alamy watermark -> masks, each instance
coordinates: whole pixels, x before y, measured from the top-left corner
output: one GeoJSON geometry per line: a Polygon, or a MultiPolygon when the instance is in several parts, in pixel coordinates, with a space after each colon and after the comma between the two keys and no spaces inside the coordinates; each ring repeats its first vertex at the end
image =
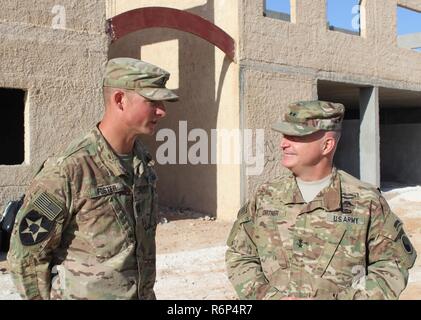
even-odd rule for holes
{"type": "Polygon", "coordinates": [[[156,140],[163,143],[159,146],[156,152],[156,159],[159,164],[190,164],[194,165],[203,164],[238,164],[245,164],[246,175],[258,175],[262,173],[264,168],[265,145],[263,129],[247,129],[243,130],[237,129],[212,129],[209,136],[208,132],[203,129],[197,128],[188,131],[187,125],[187,121],[179,121],[178,134],[173,129],[162,129],[157,132],[156,136],[156,140]]]}
{"type": "Polygon", "coordinates": [[[60,5],[56,5],[52,7],[51,13],[54,14],[51,25],[53,29],[65,29],[66,27],[66,11],[64,6],[60,5]]]}
{"type": "Polygon", "coordinates": [[[354,276],[353,278],[351,287],[358,290],[365,290],[366,288],[366,270],[365,266],[361,265],[355,265],[351,270],[351,271],[354,276]]]}
{"type": "Polygon", "coordinates": [[[351,23],[353,31],[354,30],[355,30],[359,31],[360,29],[361,10],[361,5],[356,5],[352,7],[352,13],[353,17],[351,23]]]}

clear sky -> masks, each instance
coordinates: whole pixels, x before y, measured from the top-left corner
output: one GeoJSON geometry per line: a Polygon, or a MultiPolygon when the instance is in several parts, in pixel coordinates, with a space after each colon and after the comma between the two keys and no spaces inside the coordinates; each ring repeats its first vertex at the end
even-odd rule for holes
{"type": "MultiPolygon", "coordinates": [[[[330,24],[337,27],[357,31],[359,30],[358,25],[358,12],[356,7],[353,12],[353,7],[359,4],[359,0],[327,0],[327,18],[330,24]]],[[[398,29],[398,35],[417,32],[421,32],[421,13],[398,7],[397,6],[398,29]]],[[[281,12],[290,13],[290,0],[266,0],[267,9],[281,12]]]]}

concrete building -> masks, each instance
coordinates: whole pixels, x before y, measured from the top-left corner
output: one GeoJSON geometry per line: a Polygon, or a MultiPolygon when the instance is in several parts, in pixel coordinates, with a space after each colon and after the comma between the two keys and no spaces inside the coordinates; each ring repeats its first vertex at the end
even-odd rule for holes
{"type": "MultiPolygon", "coordinates": [[[[281,173],[278,134],[269,129],[289,102],[316,98],[344,103],[347,108],[342,141],[335,161],[338,165],[361,179],[379,186],[421,184],[421,170],[416,161],[420,153],[419,141],[421,122],[421,53],[411,49],[419,38],[415,36],[398,39],[396,29],[396,9],[398,5],[421,12],[421,0],[362,0],[360,32],[355,33],[329,28],[326,17],[326,0],[291,0],[291,11],[289,16],[267,12],[264,0],[106,0],[106,7],[99,1],[93,5],[91,1],[71,2],[66,8],[69,24],[67,30],[52,29],[50,20],[32,12],[20,13],[20,4],[8,4],[17,14],[0,16],[2,46],[0,50],[2,57],[0,80],[1,87],[23,89],[26,93],[24,159],[22,164],[0,166],[1,188],[0,204],[21,193],[41,159],[66,144],[72,136],[89,128],[100,117],[100,73],[104,61],[107,42],[103,30],[105,9],[111,25],[126,13],[124,24],[129,28],[137,23],[134,18],[137,10],[156,6],[180,10],[192,16],[206,19],[231,37],[236,45],[234,59],[205,39],[179,29],[158,27],[160,21],[149,21],[149,25],[158,26],[129,33],[109,45],[108,57],[128,56],[142,59],[161,66],[172,73],[168,85],[182,97],[179,102],[167,105],[168,115],[159,129],[172,129],[176,134],[177,151],[176,164],[157,164],[161,203],[168,206],[189,208],[214,215],[221,219],[234,220],[239,208],[261,183],[281,173]],[[249,128],[257,140],[259,128],[264,130],[264,166],[261,174],[251,175],[254,163],[213,161],[212,157],[221,155],[226,139],[210,139],[215,129],[232,134],[232,155],[242,158],[247,152],[245,139],[236,139],[235,134],[249,128]],[[183,151],[197,156],[197,144],[201,138],[208,152],[201,164],[193,164],[183,151]]],[[[155,155],[170,138],[161,134],[161,142],[152,137],[144,140],[155,155]]],[[[253,139],[252,155],[263,153],[253,139]]],[[[175,19],[172,23],[188,28],[188,23],[175,19]]],[[[119,30],[111,28],[110,35],[119,30]]]]}
{"type": "Polygon", "coordinates": [[[0,102],[1,109],[0,126],[1,147],[0,162],[0,204],[1,208],[10,200],[20,197],[39,167],[48,156],[54,155],[65,147],[73,139],[95,124],[102,112],[102,75],[106,61],[109,41],[105,31],[105,5],[104,1],[76,0],[57,1],[49,0],[38,1],[32,0],[19,1],[1,0],[0,21],[0,102]]]}
{"type": "MultiPolygon", "coordinates": [[[[214,23],[230,35],[236,42],[235,62],[230,62],[219,49],[188,33],[159,28],[135,32],[111,45],[110,56],[134,56],[163,65],[173,73],[172,87],[178,90],[181,99],[176,106],[169,106],[168,119],[164,126],[178,131],[179,120],[187,120],[189,128],[204,128],[208,133],[212,129],[265,129],[265,166],[261,175],[248,175],[244,161],[239,165],[167,165],[159,167],[161,199],[168,205],[189,207],[216,215],[221,218],[234,219],[238,208],[259,184],[282,172],[279,162],[279,135],[270,130],[270,126],[279,116],[288,103],[295,100],[320,99],[343,102],[347,109],[342,141],[335,161],[338,165],[361,179],[383,187],[399,184],[408,185],[421,183],[421,171],[416,160],[420,153],[418,138],[421,126],[421,53],[398,46],[396,11],[398,5],[421,12],[421,1],[369,0],[361,2],[360,33],[354,33],[332,30],[328,26],[326,16],[326,0],[291,0],[291,12],[289,17],[265,14],[265,1],[226,0],[166,1],[145,1],[108,1],[108,18],[133,9],[152,6],[170,7],[194,13],[214,23]]],[[[160,145],[154,141],[150,141],[151,147],[160,145]]]]}

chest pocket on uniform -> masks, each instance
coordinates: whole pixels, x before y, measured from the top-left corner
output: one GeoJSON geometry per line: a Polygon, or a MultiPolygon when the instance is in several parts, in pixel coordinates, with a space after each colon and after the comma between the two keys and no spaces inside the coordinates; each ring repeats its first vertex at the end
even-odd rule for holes
{"type": "Polygon", "coordinates": [[[332,260],[343,238],[346,231],[346,227],[342,225],[339,225],[331,231],[331,233],[325,243],[317,264],[317,268],[315,271],[318,276],[322,277],[332,260]]]}
{"type": "Polygon", "coordinates": [[[140,178],[135,181],[134,196],[134,206],[136,219],[141,221],[146,231],[147,230],[152,228],[156,228],[157,222],[157,214],[158,208],[156,188],[156,175],[153,169],[149,167],[147,168],[141,178],[140,178]]]}
{"type": "Polygon", "coordinates": [[[82,235],[92,246],[93,252],[97,259],[101,261],[114,256],[126,248],[129,243],[134,241],[133,233],[133,229],[130,225],[128,218],[128,213],[123,210],[117,198],[125,190],[110,190],[106,191],[103,187],[92,186],[87,196],[86,194],[86,201],[77,215],[78,228],[82,235]]]}
{"type": "Polygon", "coordinates": [[[280,287],[282,284],[278,282],[280,280],[279,277],[282,272],[279,270],[286,270],[289,266],[289,260],[286,247],[284,242],[287,238],[281,229],[288,224],[285,215],[285,211],[274,208],[265,208],[258,208],[258,217],[256,223],[256,234],[255,236],[257,249],[258,249],[263,271],[268,280],[271,280],[276,273],[278,279],[272,284],[280,287]]]}

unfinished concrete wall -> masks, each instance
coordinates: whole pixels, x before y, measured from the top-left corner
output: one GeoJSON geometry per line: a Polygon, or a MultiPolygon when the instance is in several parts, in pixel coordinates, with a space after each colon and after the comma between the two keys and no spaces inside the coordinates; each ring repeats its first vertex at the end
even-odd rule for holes
{"type": "Polygon", "coordinates": [[[421,149],[420,145],[421,137],[421,124],[389,124],[380,126],[381,134],[381,163],[382,181],[388,183],[394,183],[410,185],[421,185],[421,178],[420,153],[421,149]]]}
{"type": "Polygon", "coordinates": [[[26,91],[25,114],[25,160],[23,164],[10,166],[0,165],[0,204],[1,208],[8,200],[21,196],[36,170],[48,156],[54,155],[67,146],[70,141],[87,130],[99,120],[102,112],[102,73],[107,57],[108,39],[105,34],[105,4],[99,1],[77,0],[61,1],[58,7],[56,1],[11,1],[1,1],[2,7],[0,14],[0,87],[22,89],[26,91]]]}
{"type": "MultiPolygon", "coordinates": [[[[224,53],[211,44],[194,35],[171,29],[155,28],[135,32],[115,42],[110,48],[110,57],[127,56],[139,58],[162,67],[170,72],[171,76],[168,87],[176,91],[181,99],[176,103],[167,103],[167,116],[159,125],[158,130],[168,128],[174,131],[177,137],[177,164],[156,165],[159,180],[158,189],[161,205],[193,209],[225,219],[235,217],[240,205],[240,165],[206,164],[192,165],[188,158],[186,164],[180,164],[178,153],[186,147],[180,144],[180,138],[186,142],[179,130],[179,121],[187,121],[188,134],[192,129],[204,129],[208,137],[209,151],[208,158],[210,162],[210,145],[211,129],[239,129],[239,89],[238,66],[226,58],[224,53]]],[[[129,1],[107,1],[108,17],[133,9],[154,6],[174,8],[192,13],[212,22],[238,41],[238,7],[237,0],[215,0],[152,1],[133,0],[129,1]]],[[[142,137],[153,155],[163,142],[157,142],[155,137],[142,137]]],[[[191,147],[195,142],[187,142],[187,148],[191,147]]]]}
{"type": "Polygon", "coordinates": [[[335,155],[334,162],[337,167],[347,172],[356,177],[360,177],[359,144],[359,140],[360,120],[345,120],[343,121],[341,138],[335,155]]]}
{"type": "MultiPolygon", "coordinates": [[[[328,30],[326,23],[326,0],[309,0],[291,1],[291,22],[271,18],[263,16],[263,1],[250,1],[242,0],[240,8],[240,32],[239,61],[241,70],[246,70],[247,83],[242,88],[246,98],[241,97],[244,105],[246,125],[255,128],[266,128],[266,144],[278,146],[277,137],[270,133],[270,125],[291,100],[313,98],[318,97],[314,84],[318,79],[365,86],[394,88],[421,91],[421,53],[397,47],[396,14],[397,0],[362,1],[361,36],[328,30]],[[269,76],[260,74],[262,70],[272,77],[283,77],[290,80],[286,85],[281,81],[275,86],[270,85],[269,76]],[[258,90],[252,90],[261,82],[258,90]],[[272,106],[268,111],[264,105],[272,106]],[[267,121],[260,120],[262,114],[267,121]],[[257,98],[258,104],[252,104],[257,98]]],[[[271,178],[282,170],[278,161],[275,166],[266,164],[264,173],[258,177],[247,177],[243,175],[244,186],[243,193],[250,196],[261,181],[271,178]]],[[[419,8],[419,1],[398,1],[414,9],[419,8]]]]}

